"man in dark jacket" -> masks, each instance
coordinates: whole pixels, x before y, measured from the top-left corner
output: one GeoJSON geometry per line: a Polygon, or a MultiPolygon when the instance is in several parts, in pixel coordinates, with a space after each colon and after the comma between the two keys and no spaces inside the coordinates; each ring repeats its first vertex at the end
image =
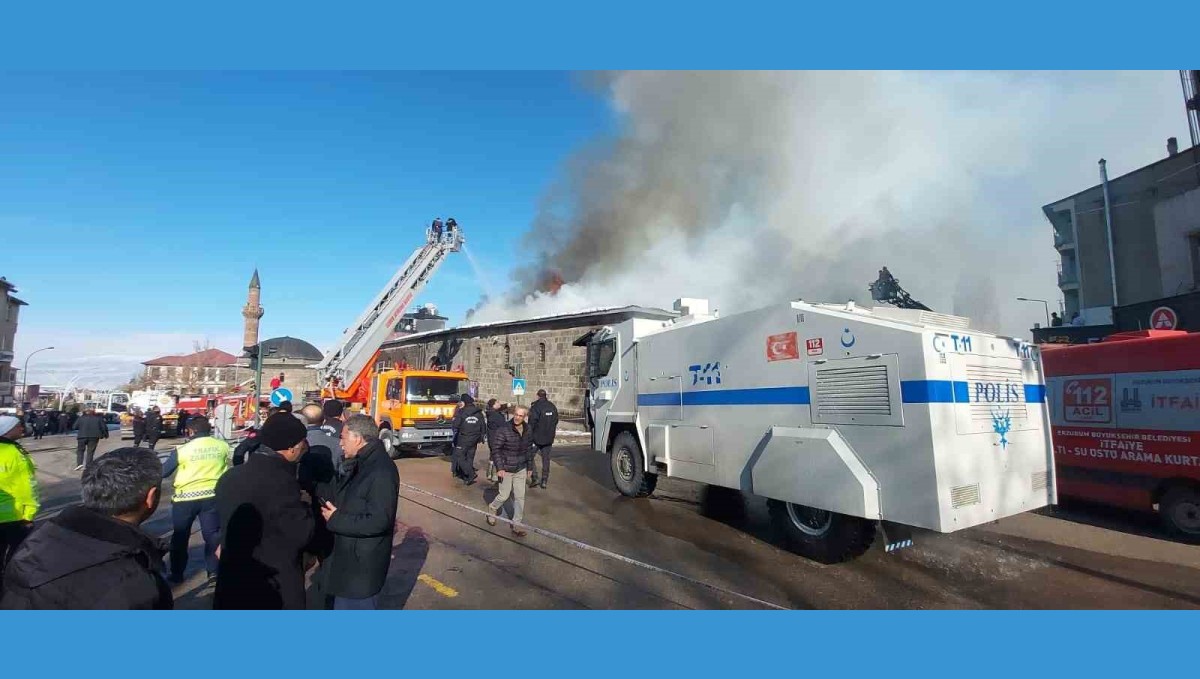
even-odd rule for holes
{"type": "Polygon", "coordinates": [[[268,418],[258,433],[259,449],[247,461],[222,475],[216,487],[217,508],[221,521],[221,552],[213,606],[217,609],[303,609],[305,605],[303,553],[313,537],[315,518],[296,478],[296,464],[307,450],[305,426],[290,414],[279,413],[268,418]]]}
{"type": "Polygon", "coordinates": [[[190,417],[188,413],[185,409],[181,409],[177,414],[177,435],[182,438],[186,438],[188,434],[187,424],[190,417]]]}
{"type": "Polygon", "coordinates": [[[148,410],[145,417],[145,425],[147,444],[150,450],[154,450],[158,441],[162,434],[162,430],[163,424],[160,409],[156,406],[151,406],[148,410]]]}
{"type": "Polygon", "coordinates": [[[131,423],[134,447],[139,447],[144,439],[146,439],[146,421],[144,413],[138,408],[131,409],[131,423]]]}
{"type": "Polygon", "coordinates": [[[34,420],[33,433],[34,431],[34,440],[39,440],[45,436],[49,425],[49,416],[46,411],[42,410],[37,412],[36,418],[34,420]]]}
{"type": "Polygon", "coordinates": [[[378,438],[379,428],[369,416],[355,415],[345,423],[341,440],[344,457],[344,470],[336,485],[335,498],[326,498],[321,510],[328,529],[334,536],[333,553],[324,561],[315,579],[328,607],[335,609],[375,609],[389,569],[398,503],[398,471],[378,438]]]}
{"type": "Polygon", "coordinates": [[[74,470],[79,471],[92,464],[94,453],[101,438],[108,438],[108,428],[107,423],[102,416],[96,414],[95,410],[89,408],[78,421],[76,458],[78,463],[74,470]]]}
{"type": "Polygon", "coordinates": [[[259,448],[258,431],[253,425],[249,425],[242,430],[244,438],[236,447],[233,453],[232,464],[235,466],[243,464],[246,458],[259,448]]]}
{"type": "Polygon", "coordinates": [[[498,513],[511,494],[513,498],[512,532],[518,537],[525,537],[526,531],[519,527],[523,519],[526,482],[531,457],[532,441],[532,429],[526,421],[528,409],[519,405],[514,411],[512,422],[496,431],[492,459],[496,466],[501,480],[499,493],[489,506],[490,514],[487,518],[487,523],[493,526],[497,524],[494,515],[498,513]]]}
{"type": "Polygon", "coordinates": [[[69,433],[69,425],[68,427],[69,418],[68,414],[64,412],[60,412],[57,417],[58,423],[58,433],[62,435],[69,433]]]}
{"type": "Polygon", "coordinates": [[[500,428],[507,425],[508,420],[505,414],[505,409],[506,405],[498,401],[498,399],[492,398],[487,401],[487,441],[489,453],[489,461],[488,480],[498,483],[499,479],[495,474],[495,464],[491,461],[492,457],[491,452],[495,449],[494,439],[496,431],[500,428]]]}
{"type": "Polygon", "coordinates": [[[477,482],[477,472],[475,468],[475,458],[478,445],[486,434],[486,419],[484,414],[474,403],[474,399],[468,394],[463,394],[460,399],[462,406],[455,415],[452,426],[454,433],[454,445],[452,457],[452,471],[455,477],[462,479],[467,487],[477,482]]]}
{"type": "Polygon", "coordinates": [[[539,484],[542,489],[546,488],[550,469],[550,459],[552,447],[556,435],[559,418],[557,407],[548,400],[547,393],[544,389],[538,389],[537,394],[538,398],[530,405],[529,424],[533,432],[532,437],[535,448],[534,454],[530,458],[530,486],[539,484]],[[541,456],[542,466],[540,480],[536,479],[535,463],[537,455],[541,456]]]}
{"type": "Polygon", "coordinates": [[[158,541],[137,527],[156,511],[161,489],[162,465],[152,452],[136,448],[121,448],[99,458],[85,469],[82,480],[82,506],[70,507],[37,528],[19,547],[5,570],[3,592],[0,596],[0,609],[172,609],[172,594],[161,574],[163,550],[158,541]]]}
{"type": "Polygon", "coordinates": [[[328,531],[321,515],[321,499],[332,499],[336,493],[338,470],[342,463],[343,454],[339,438],[333,437],[324,427],[324,414],[320,405],[308,404],[300,410],[306,424],[306,438],[308,450],[298,463],[297,479],[302,489],[309,497],[311,510],[316,522],[310,554],[315,557],[325,556],[332,549],[333,537],[328,531]]]}
{"type": "Polygon", "coordinates": [[[342,401],[334,399],[326,400],[322,405],[324,420],[323,429],[327,430],[330,434],[336,438],[340,438],[344,423],[345,418],[344,413],[344,405],[342,401]]]}

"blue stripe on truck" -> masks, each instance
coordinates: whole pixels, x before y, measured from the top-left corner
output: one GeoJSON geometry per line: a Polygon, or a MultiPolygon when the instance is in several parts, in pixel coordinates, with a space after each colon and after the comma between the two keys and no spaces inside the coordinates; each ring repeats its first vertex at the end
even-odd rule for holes
{"type": "MultiPolygon", "coordinates": [[[[679,392],[646,393],[638,395],[638,406],[725,405],[808,405],[811,401],[809,387],[769,387],[768,388],[726,389],[679,392]]],[[[963,381],[933,380],[911,380],[901,382],[901,396],[904,403],[922,404],[935,403],[970,403],[968,383],[963,381]]],[[[1045,384],[1024,384],[1024,393],[1027,403],[1044,403],[1046,396],[1045,384]]]]}

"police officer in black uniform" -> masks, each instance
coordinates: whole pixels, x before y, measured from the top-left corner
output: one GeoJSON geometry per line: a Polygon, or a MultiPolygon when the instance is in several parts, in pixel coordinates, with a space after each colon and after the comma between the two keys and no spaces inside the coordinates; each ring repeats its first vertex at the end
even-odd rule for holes
{"type": "Polygon", "coordinates": [[[475,459],[477,446],[484,437],[486,430],[486,416],[475,403],[473,397],[468,394],[463,394],[460,399],[462,406],[455,415],[452,426],[454,433],[454,444],[452,458],[452,471],[455,477],[462,479],[467,487],[477,482],[477,472],[475,468],[475,459]]]}

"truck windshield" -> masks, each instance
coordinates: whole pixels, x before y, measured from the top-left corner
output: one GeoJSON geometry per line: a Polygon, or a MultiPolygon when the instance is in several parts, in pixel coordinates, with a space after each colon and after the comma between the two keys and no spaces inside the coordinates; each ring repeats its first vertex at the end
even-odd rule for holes
{"type": "Polygon", "coordinates": [[[468,381],[454,378],[430,377],[408,377],[406,381],[406,400],[410,403],[455,403],[461,394],[466,392],[468,388],[468,381]]]}

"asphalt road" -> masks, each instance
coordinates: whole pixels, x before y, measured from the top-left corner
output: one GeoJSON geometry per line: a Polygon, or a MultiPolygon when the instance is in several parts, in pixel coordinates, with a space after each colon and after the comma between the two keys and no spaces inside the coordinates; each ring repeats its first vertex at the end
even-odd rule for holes
{"type": "MultiPolygon", "coordinates": [[[[397,461],[402,482],[439,497],[403,488],[393,564],[381,600],[386,608],[429,609],[670,609],[678,608],[901,609],[1200,608],[1200,546],[1172,542],[1161,535],[1153,520],[1095,508],[1073,507],[1019,516],[951,535],[918,532],[914,548],[886,555],[879,544],[854,563],[825,566],[794,556],[780,547],[769,525],[764,502],[711,493],[698,484],[663,479],[652,498],[632,500],[614,490],[605,456],[565,442],[555,448],[549,488],[529,491],[525,518],[529,525],[572,540],[566,541],[535,533],[516,539],[504,523],[489,528],[479,512],[495,492],[486,482],[467,488],[452,480],[445,458],[414,458],[397,461]],[[597,553],[590,546],[623,558],[597,553]]],[[[39,468],[46,516],[78,500],[78,474],[74,472],[74,439],[52,436],[28,445],[39,468]]],[[[193,536],[188,581],[176,588],[177,608],[205,608],[212,594],[204,584],[198,525],[193,536]]],[[[145,527],[156,536],[169,534],[169,503],[165,503],[145,527]]],[[[101,451],[117,446],[115,437],[103,443],[101,451]]]]}

